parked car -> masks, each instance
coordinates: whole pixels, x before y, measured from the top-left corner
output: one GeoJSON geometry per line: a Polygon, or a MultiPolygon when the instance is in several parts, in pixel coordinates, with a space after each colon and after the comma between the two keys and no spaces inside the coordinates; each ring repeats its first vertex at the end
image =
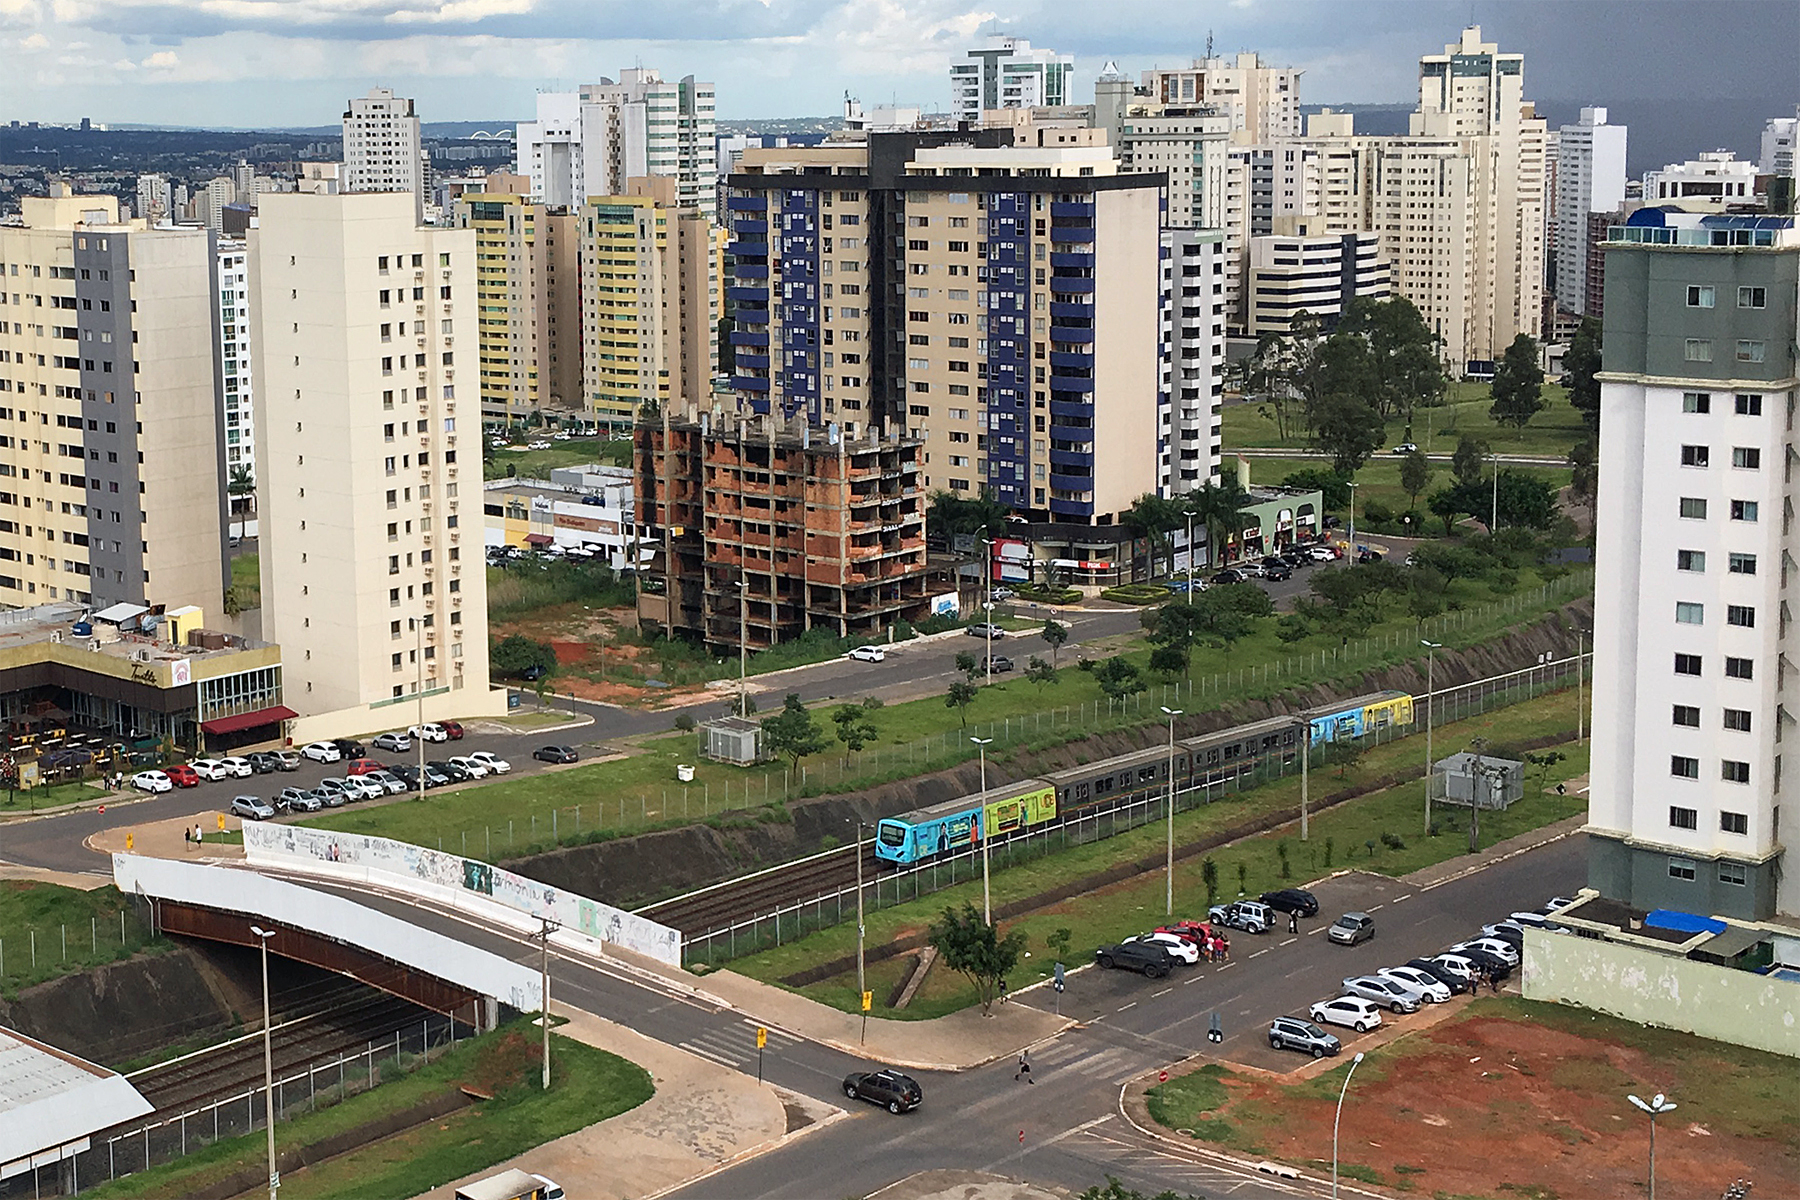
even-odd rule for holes
{"type": "Polygon", "coordinates": [[[846,657],[854,661],[877,663],[883,662],[885,658],[885,651],[882,647],[873,645],[855,647],[846,657]]]}
{"type": "Polygon", "coordinates": [[[291,750],[280,750],[271,753],[277,763],[277,769],[284,772],[290,772],[298,770],[302,761],[301,754],[291,750]]]}
{"type": "Polygon", "coordinates": [[[169,776],[161,770],[146,770],[132,775],[131,786],[135,789],[149,793],[163,793],[171,791],[174,786],[169,776]]]}
{"type": "Polygon", "coordinates": [[[846,1076],[843,1086],[846,1097],[850,1099],[862,1099],[879,1105],[896,1115],[915,1109],[922,1103],[923,1095],[921,1086],[909,1076],[894,1070],[883,1070],[875,1072],[855,1072],[846,1076]]]}
{"type": "Polygon", "coordinates": [[[360,742],[354,739],[341,738],[332,740],[332,744],[338,749],[341,759],[348,760],[364,757],[368,749],[360,742]]]}
{"type": "Polygon", "coordinates": [[[283,810],[301,812],[316,812],[324,807],[324,800],[311,790],[290,786],[282,789],[274,798],[275,805],[283,810]]]}
{"type": "Polygon", "coordinates": [[[1381,551],[1368,549],[1364,549],[1357,554],[1355,561],[1359,564],[1366,564],[1384,561],[1384,555],[1381,551]]]}
{"type": "Polygon", "coordinates": [[[1006,635],[1006,631],[999,626],[989,623],[976,623],[966,627],[965,633],[969,636],[981,638],[986,638],[990,637],[994,640],[1002,640],[1006,635]]]}
{"type": "Polygon", "coordinates": [[[1297,569],[1311,564],[1314,560],[1304,547],[1290,546],[1282,551],[1280,555],[1281,559],[1290,566],[1297,569]]]}
{"type": "Polygon", "coordinates": [[[1456,977],[1466,989],[1472,990],[1479,979],[1481,972],[1476,962],[1469,956],[1451,952],[1445,952],[1428,960],[1433,966],[1435,974],[1439,974],[1441,978],[1446,974],[1456,977]]]}
{"type": "Polygon", "coordinates": [[[1127,942],[1149,943],[1162,946],[1174,959],[1191,965],[1199,962],[1199,948],[1190,940],[1177,934],[1153,932],[1126,938],[1127,942]]]}
{"type": "Polygon", "coordinates": [[[1519,961],[1518,951],[1508,943],[1497,938],[1482,937],[1454,945],[1449,949],[1454,952],[1478,951],[1502,962],[1507,968],[1517,968],[1519,961]]]}
{"type": "Polygon", "coordinates": [[[276,754],[267,752],[253,752],[245,756],[251,767],[254,774],[262,774],[273,773],[282,769],[280,758],[276,754]]]}
{"type": "Polygon", "coordinates": [[[335,807],[341,806],[353,798],[349,785],[345,779],[333,778],[324,778],[317,784],[315,790],[325,796],[328,806],[335,807]]]}
{"type": "Polygon", "coordinates": [[[403,791],[418,792],[420,785],[420,773],[418,767],[413,764],[394,763],[389,765],[386,769],[389,774],[400,780],[403,791]]]}
{"type": "Polygon", "coordinates": [[[1340,916],[1328,930],[1327,937],[1334,943],[1353,946],[1374,937],[1375,931],[1373,918],[1366,913],[1352,912],[1340,916]]]}
{"type": "Polygon", "coordinates": [[[445,742],[449,740],[449,733],[440,723],[429,723],[422,725],[409,726],[407,732],[410,737],[420,738],[429,742],[445,742]]]}
{"type": "Polygon", "coordinates": [[[1129,941],[1100,947],[1095,952],[1095,963],[1104,970],[1119,967],[1140,972],[1148,978],[1162,978],[1170,973],[1175,959],[1168,948],[1160,943],[1129,941]]]}
{"type": "Polygon", "coordinates": [[[1308,1053],[1315,1059],[1328,1055],[1337,1055],[1341,1049],[1341,1041],[1309,1020],[1286,1016],[1274,1018],[1271,1022],[1268,1035],[1271,1047],[1275,1049],[1293,1049],[1308,1053]]]}
{"type": "Polygon", "coordinates": [[[301,755],[309,760],[325,763],[334,763],[341,760],[342,755],[336,746],[328,742],[316,742],[308,744],[301,749],[301,755]]]}
{"type": "Polygon", "coordinates": [[[989,664],[993,673],[1002,673],[1014,670],[1014,663],[1009,657],[998,655],[993,655],[989,664]]]}
{"type": "Polygon", "coordinates": [[[1442,983],[1452,995],[1460,994],[1471,989],[1471,976],[1457,969],[1453,969],[1449,964],[1428,958],[1417,958],[1408,961],[1404,966],[1414,969],[1442,983]]]}
{"type": "Polygon", "coordinates": [[[1264,577],[1263,567],[1260,561],[1248,559],[1233,565],[1233,569],[1247,581],[1264,577]]]}
{"type": "Polygon", "coordinates": [[[466,774],[469,779],[481,779],[486,777],[491,773],[486,765],[466,756],[455,756],[448,761],[466,774]]]}
{"type": "Polygon", "coordinates": [[[231,756],[220,759],[221,764],[226,767],[232,777],[241,778],[247,778],[256,773],[254,767],[246,757],[231,756]]]}
{"type": "Polygon", "coordinates": [[[198,786],[201,780],[200,776],[190,765],[178,764],[164,768],[164,773],[176,787],[185,788],[190,788],[198,786]]]}
{"type": "Polygon", "coordinates": [[[992,588],[991,595],[991,600],[995,602],[1008,601],[1014,599],[1016,595],[1013,589],[1005,587],[992,588]]]}
{"type": "Polygon", "coordinates": [[[1212,923],[1254,934],[1267,933],[1273,925],[1274,917],[1271,909],[1259,901],[1245,900],[1214,906],[1209,909],[1209,919],[1212,923]]]}
{"type": "Polygon", "coordinates": [[[222,761],[209,758],[201,758],[193,761],[189,765],[200,778],[210,781],[218,781],[233,777],[233,772],[222,761]]]}
{"type": "Polygon", "coordinates": [[[407,784],[390,770],[384,768],[377,771],[371,772],[361,777],[366,780],[380,785],[388,795],[397,794],[407,790],[407,784]]]}
{"type": "Polygon", "coordinates": [[[533,758],[540,761],[560,764],[578,762],[578,756],[574,748],[566,745],[546,745],[539,748],[533,752],[533,758]]]}
{"type": "Polygon", "coordinates": [[[383,765],[379,761],[368,758],[359,758],[348,762],[344,768],[347,776],[363,776],[383,769],[383,765]]]}
{"type": "Polygon", "coordinates": [[[1214,930],[1207,923],[1190,920],[1179,920],[1158,928],[1157,932],[1174,933],[1187,938],[1197,944],[1207,938],[1214,936],[1214,930]]]}
{"type": "Polygon", "coordinates": [[[410,751],[412,747],[412,738],[404,732],[390,731],[378,735],[372,739],[372,748],[395,753],[404,753],[410,751]]]}
{"type": "Polygon", "coordinates": [[[471,761],[476,762],[486,767],[493,774],[497,775],[509,773],[511,769],[508,761],[491,752],[485,751],[480,751],[468,756],[471,761]]]}
{"type": "Polygon", "coordinates": [[[451,760],[432,760],[427,763],[428,769],[435,770],[444,776],[452,783],[459,783],[471,781],[475,777],[451,760]]]}
{"type": "Polygon", "coordinates": [[[534,663],[526,667],[520,674],[520,678],[527,682],[537,682],[548,674],[548,668],[541,664],[534,663]]]}
{"type": "Polygon", "coordinates": [[[1524,934],[1523,926],[1518,922],[1509,920],[1483,925],[1481,932],[1482,936],[1495,938],[1508,943],[1516,950],[1522,949],[1524,934]]]}
{"type": "Polygon", "coordinates": [[[1331,562],[1342,557],[1341,552],[1333,547],[1325,545],[1315,545],[1309,548],[1308,552],[1315,562],[1331,562]]]}
{"type": "Polygon", "coordinates": [[[276,814],[275,808],[256,796],[240,795],[232,800],[229,811],[236,817],[257,820],[265,820],[273,818],[276,814]]]}
{"type": "Polygon", "coordinates": [[[1399,455],[1404,455],[1416,452],[1418,449],[1417,445],[1411,442],[1404,442],[1394,447],[1392,453],[1399,455]]]}
{"type": "Polygon", "coordinates": [[[1453,993],[1449,986],[1434,975],[1422,969],[1409,966],[1381,968],[1376,974],[1392,980],[1416,991],[1422,1003],[1440,1003],[1448,1001],[1453,993]]]}
{"type": "Polygon", "coordinates": [[[1286,913],[1294,913],[1300,916],[1309,918],[1317,916],[1319,909],[1319,904],[1314,894],[1307,890],[1298,888],[1286,888],[1275,891],[1265,892],[1260,897],[1260,902],[1275,911],[1286,913]]]}
{"type": "Polygon", "coordinates": [[[1211,582],[1215,585],[1224,585],[1245,582],[1246,577],[1237,569],[1227,568],[1216,573],[1212,578],[1211,582]]]}
{"type": "Polygon", "coordinates": [[[1309,1010],[1311,1020],[1318,1023],[1329,1023],[1351,1028],[1361,1033],[1381,1025],[1381,1016],[1375,1004],[1369,1000],[1353,996],[1342,996],[1313,1004],[1309,1010]]]}
{"type": "Polygon", "coordinates": [[[1283,561],[1275,559],[1272,565],[1265,564],[1263,568],[1263,576],[1270,581],[1284,581],[1292,578],[1293,570],[1291,566],[1283,561]]]}
{"type": "Polygon", "coordinates": [[[1377,975],[1362,975],[1343,979],[1342,984],[1345,994],[1366,999],[1388,1008],[1396,1014],[1416,1012],[1422,999],[1413,989],[1394,980],[1377,975]]]}
{"type": "Polygon", "coordinates": [[[363,776],[351,775],[344,780],[346,796],[355,800],[378,799],[387,795],[385,787],[363,776]]]}
{"type": "Polygon", "coordinates": [[[462,740],[466,734],[464,728],[459,722],[452,720],[446,720],[438,723],[452,741],[462,740]]]}

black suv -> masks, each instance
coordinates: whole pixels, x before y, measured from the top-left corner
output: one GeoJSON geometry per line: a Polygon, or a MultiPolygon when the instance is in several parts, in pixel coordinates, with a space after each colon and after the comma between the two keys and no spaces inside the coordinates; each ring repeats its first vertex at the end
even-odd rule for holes
{"type": "Polygon", "coordinates": [[[334,739],[330,744],[338,749],[344,761],[365,757],[366,749],[363,744],[353,739],[334,739]]]}
{"type": "Polygon", "coordinates": [[[893,1070],[884,1070],[876,1072],[859,1072],[848,1075],[843,1082],[844,1093],[848,1099],[861,1099],[884,1106],[890,1113],[899,1114],[914,1109],[922,1103],[922,1090],[919,1084],[909,1076],[893,1070]]]}
{"type": "Polygon", "coordinates": [[[1275,1049],[1293,1049],[1310,1053],[1315,1059],[1328,1055],[1337,1055],[1341,1048],[1340,1040],[1309,1020],[1292,1017],[1277,1017],[1272,1020],[1268,1033],[1270,1045],[1275,1049]]]}
{"type": "Polygon", "coordinates": [[[452,762],[445,760],[432,760],[427,763],[427,767],[446,777],[450,782],[459,783],[468,781],[473,778],[464,768],[452,762]]]}
{"type": "Polygon", "coordinates": [[[1162,947],[1152,942],[1127,942],[1101,947],[1095,951],[1095,960],[1098,966],[1105,969],[1119,967],[1139,971],[1148,978],[1162,978],[1170,973],[1174,960],[1162,947]]]}
{"type": "Polygon", "coordinates": [[[1443,965],[1424,958],[1410,960],[1403,965],[1423,971],[1445,985],[1454,996],[1469,990],[1469,984],[1464,978],[1446,969],[1443,965]]]}
{"type": "Polygon", "coordinates": [[[1308,890],[1296,888],[1288,888],[1264,893],[1260,896],[1260,901],[1272,909],[1286,913],[1295,913],[1300,916],[1310,918],[1316,916],[1319,911],[1319,905],[1315,896],[1308,890]]]}

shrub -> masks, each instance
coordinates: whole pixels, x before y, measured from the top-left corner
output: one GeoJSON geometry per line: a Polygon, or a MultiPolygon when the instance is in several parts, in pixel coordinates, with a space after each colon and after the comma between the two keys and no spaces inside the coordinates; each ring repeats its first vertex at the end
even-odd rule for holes
{"type": "Polygon", "coordinates": [[[1402,838],[1390,832],[1383,832],[1380,836],[1380,840],[1385,847],[1394,850],[1402,850],[1406,849],[1406,844],[1402,838]]]}
{"type": "Polygon", "coordinates": [[[1163,601],[1171,594],[1165,586],[1153,584],[1128,584],[1104,590],[1101,594],[1102,598],[1115,602],[1142,606],[1163,601]]]}
{"type": "Polygon", "coordinates": [[[673,724],[675,729],[684,732],[692,732],[696,726],[695,718],[689,712],[681,712],[674,720],[673,724]]]}
{"type": "Polygon", "coordinates": [[[1328,836],[1325,840],[1324,847],[1324,865],[1326,869],[1332,868],[1333,864],[1335,849],[1334,838],[1328,836]]]}

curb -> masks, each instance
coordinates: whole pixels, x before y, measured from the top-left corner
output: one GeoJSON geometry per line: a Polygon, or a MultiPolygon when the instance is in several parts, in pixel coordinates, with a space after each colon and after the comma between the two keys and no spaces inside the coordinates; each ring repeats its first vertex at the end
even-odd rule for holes
{"type": "MultiPolygon", "coordinates": [[[[497,720],[491,723],[501,725],[506,735],[523,736],[535,734],[547,734],[597,724],[597,719],[590,715],[574,714],[576,719],[560,724],[549,726],[537,726],[523,728],[506,725],[497,720]]],[[[579,701],[579,697],[567,697],[572,701],[579,701]]]]}
{"type": "MultiPolygon", "coordinates": [[[[697,1174],[671,1184],[657,1191],[646,1194],[640,1200],[654,1200],[702,1182],[743,1163],[782,1148],[791,1142],[804,1137],[814,1130],[821,1130],[850,1116],[843,1108],[833,1108],[827,1116],[804,1127],[740,1151],[697,1174]]],[[[785,1097],[798,1095],[771,1084],[766,1084],[786,1105],[785,1097]]]]}

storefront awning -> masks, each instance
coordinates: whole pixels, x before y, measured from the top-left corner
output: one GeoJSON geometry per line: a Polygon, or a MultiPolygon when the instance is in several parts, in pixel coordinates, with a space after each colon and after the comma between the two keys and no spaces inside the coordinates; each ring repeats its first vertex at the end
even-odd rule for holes
{"type": "Polygon", "coordinates": [[[267,708],[203,722],[200,727],[207,735],[220,735],[295,718],[299,714],[285,706],[278,705],[267,708]]]}
{"type": "Polygon", "coordinates": [[[530,534],[526,536],[525,540],[528,545],[539,546],[548,545],[552,543],[554,539],[552,535],[544,534],[530,534]]]}

